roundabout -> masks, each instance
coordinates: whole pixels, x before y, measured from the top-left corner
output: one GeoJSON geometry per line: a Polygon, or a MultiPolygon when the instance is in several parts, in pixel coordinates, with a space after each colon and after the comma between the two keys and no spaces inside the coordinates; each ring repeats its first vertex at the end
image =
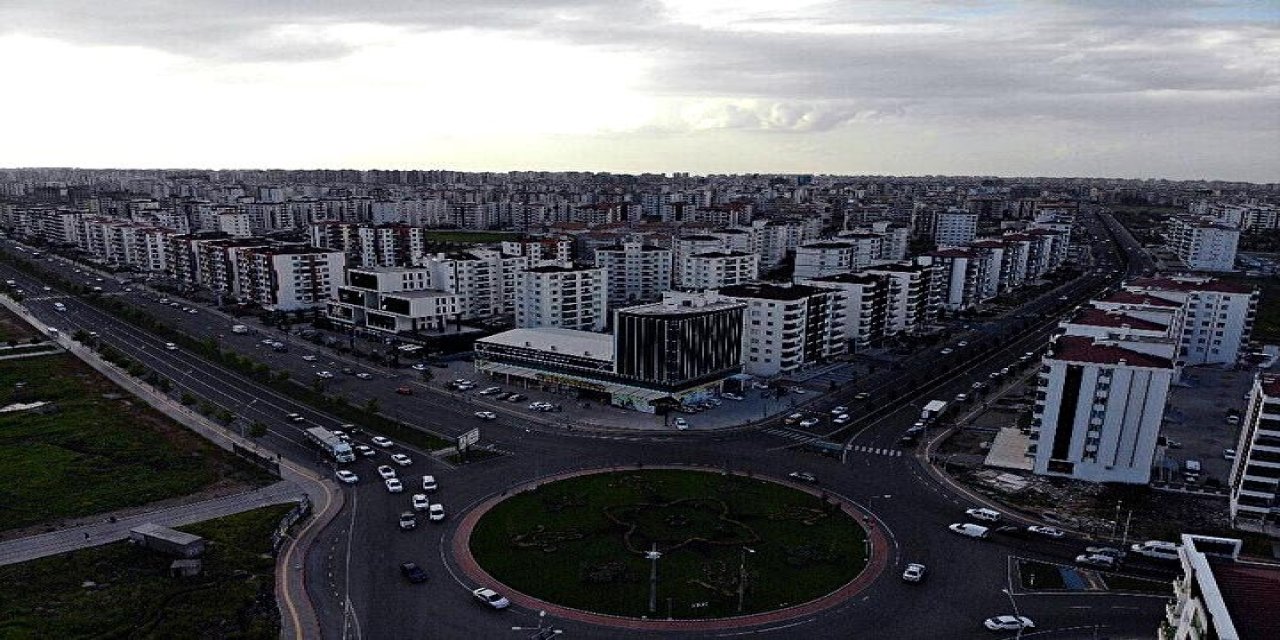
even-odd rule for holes
{"type": "Polygon", "coordinates": [[[594,469],[567,473],[524,484],[487,499],[463,517],[450,545],[458,567],[475,584],[496,587],[518,605],[587,623],[641,630],[684,630],[734,628],[776,623],[837,606],[870,585],[888,563],[888,539],[867,515],[849,501],[810,485],[711,468],[675,467],[594,469]]]}

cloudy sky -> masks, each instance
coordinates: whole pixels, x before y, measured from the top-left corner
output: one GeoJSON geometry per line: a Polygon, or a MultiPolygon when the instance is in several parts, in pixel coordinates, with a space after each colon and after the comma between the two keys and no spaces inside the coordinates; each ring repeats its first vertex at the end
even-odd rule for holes
{"type": "Polygon", "coordinates": [[[1182,0],[970,1],[656,0],[0,0],[0,64],[5,88],[0,104],[0,166],[266,167],[445,168],[468,170],[557,169],[640,171],[1045,175],[1198,178],[1280,181],[1280,0],[1233,2],[1182,0]]]}

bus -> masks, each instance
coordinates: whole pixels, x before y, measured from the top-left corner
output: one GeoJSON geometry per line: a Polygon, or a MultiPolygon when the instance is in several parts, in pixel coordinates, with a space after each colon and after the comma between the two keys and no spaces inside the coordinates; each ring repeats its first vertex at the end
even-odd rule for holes
{"type": "Polygon", "coordinates": [[[306,429],[306,435],[311,442],[323,450],[328,455],[338,462],[351,462],[355,460],[354,452],[349,444],[327,429],[320,427],[306,429]]]}

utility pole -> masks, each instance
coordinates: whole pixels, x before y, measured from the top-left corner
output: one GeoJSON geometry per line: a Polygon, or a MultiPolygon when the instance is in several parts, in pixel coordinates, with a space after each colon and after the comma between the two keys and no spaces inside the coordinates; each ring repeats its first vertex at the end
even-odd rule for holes
{"type": "Polygon", "coordinates": [[[738,605],[737,609],[738,613],[742,613],[744,609],[745,589],[747,575],[745,561],[747,553],[755,553],[754,550],[744,546],[741,548],[740,565],[740,576],[738,590],[738,605]]]}
{"type": "Polygon", "coordinates": [[[1122,551],[1124,550],[1123,547],[1127,547],[1127,539],[1129,534],[1132,515],[1132,509],[1130,509],[1127,514],[1123,534],[1122,545],[1122,551]]]}
{"type": "Polygon", "coordinates": [[[658,580],[657,563],[662,554],[657,549],[656,541],[652,546],[652,550],[646,553],[646,558],[651,561],[651,572],[650,581],[651,585],[649,600],[649,611],[651,615],[656,612],[657,602],[657,584],[658,580]]]}
{"type": "Polygon", "coordinates": [[[1019,625],[1015,636],[1015,640],[1021,640],[1023,629],[1020,618],[1021,618],[1020,613],[1017,607],[1016,602],[1011,590],[1007,588],[1001,590],[1008,596],[1014,611],[1014,616],[1019,618],[1019,625]]]}

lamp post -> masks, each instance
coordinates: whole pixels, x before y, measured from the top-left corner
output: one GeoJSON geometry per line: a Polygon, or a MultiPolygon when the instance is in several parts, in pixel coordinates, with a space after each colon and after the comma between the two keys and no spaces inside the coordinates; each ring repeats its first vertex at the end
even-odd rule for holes
{"type": "Polygon", "coordinates": [[[1019,618],[1018,622],[1018,626],[1015,637],[1016,640],[1020,640],[1023,630],[1023,626],[1021,622],[1021,616],[1016,604],[1016,601],[1010,589],[1006,588],[1002,589],[1002,590],[1009,598],[1015,617],[1019,618]]]}
{"type": "Polygon", "coordinates": [[[755,550],[745,547],[741,547],[740,562],[740,575],[738,591],[738,605],[737,609],[738,613],[742,613],[744,609],[745,589],[746,577],[747,577],[745,561],[747,553],[755,553],[755,550]]]}
{"type": "Polygon", "coordinates": [[[657,593],[656,593],[658,577],[657,568],[657,561],[661,558],[662,554],[657,549],[656,542],[653,543],[652,550],[645,554],[646,559],[651,560],[651,575],[650,579],[651,585],[649,601],[649,612],[652,614],[656,612],[657,602],[657,593]]]}

